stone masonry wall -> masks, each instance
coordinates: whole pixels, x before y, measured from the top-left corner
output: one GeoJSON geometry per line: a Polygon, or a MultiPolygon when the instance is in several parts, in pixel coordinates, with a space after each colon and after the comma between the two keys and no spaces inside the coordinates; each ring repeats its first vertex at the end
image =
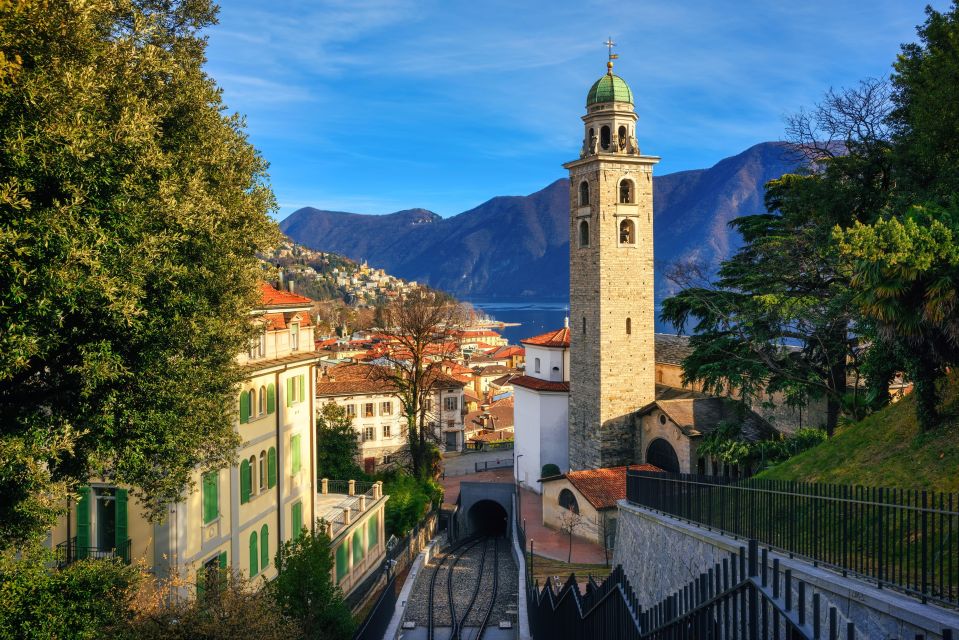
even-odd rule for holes
{"type": "MultiPolygon", "coordinates": [[[[630,504],[624,500],[620,501],[613,563],[622,565],[642,607],[647,607],[656,603],[712,567],[748,543],[630,504]]],[[[886,589],[881,590],[866,582],[845,577],[805,562],[771,552],[770,561],[778,557],[782,570],[791,569],[794,577],[807,583],[807,615],[812,616],[812,593],[818,592],[823,600],[821,611],[823,629],[828,629],[828,614],[830,605],[837,608],[842,628],[848,620],[857,627],[857,637],[878,640],[910,638],[923,633],[927,639],[939,639],[943,628],[959,629],[959,613],[928,605],[886,589]]]]}

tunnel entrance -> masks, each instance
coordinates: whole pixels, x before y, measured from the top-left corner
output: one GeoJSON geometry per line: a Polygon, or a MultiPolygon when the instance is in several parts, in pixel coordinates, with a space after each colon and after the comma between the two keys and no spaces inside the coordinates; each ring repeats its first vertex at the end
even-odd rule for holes
{"type": "Polygon", "coordinates": [[[469,509],[468,518],[470,525],[470,529],[474,534],[482,536],[505,536],[507,531],[507,513],[500,504],[492,500],[480,500],[469,509]]]}

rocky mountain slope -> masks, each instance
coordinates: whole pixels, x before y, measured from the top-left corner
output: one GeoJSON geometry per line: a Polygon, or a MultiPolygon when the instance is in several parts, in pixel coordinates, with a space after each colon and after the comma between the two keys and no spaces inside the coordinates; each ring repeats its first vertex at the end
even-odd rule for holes
{"type": "MultiPolygon", "coordinates": [[[[385,215],[369,215],[301,208],[282,221],[280,227],[291,239],[317,250],[334,252],[381,267],[403,279],[420,281],[463,298],[518,297],[565,299],[568,289],[568,180],[561,179],[528,196],[499,196],[473,209],[446,219],[424,209],[413,209],[385,215]]],[[[678,172],[654,177],[655,256],[658,264],[657,297],[668,294],[668,284],[661,275],[669,262],[693,258],[714,264],[739,246],[740,239],[726,224],[735,217],[763,211],[764,183],[792,169],[793,163],[780,143],[761,143],[708,169],[678,172]]]]}

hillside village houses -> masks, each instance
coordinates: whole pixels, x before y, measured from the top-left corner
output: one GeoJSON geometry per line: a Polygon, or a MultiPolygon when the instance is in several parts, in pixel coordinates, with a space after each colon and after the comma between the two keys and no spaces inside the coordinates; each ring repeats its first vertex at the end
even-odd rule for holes
{"type": "Polygon", "coordinates": [[[68,513],[48,537],[61,566],[86,557],[121,557],[129,561],[143,560],[157,575],[173,575],[201,585],[206,569],[230,566],[249,577],[275,577],[274,557],[280,543],[298,535],[303,528],[334,511],[340,522],[328,528],[336,558],[335,579],[346,591],[379,563],[384,553],[384,508],[386,499],[379,484],[365,486],[343,479],[342,485],[315,480],[315,425],[313,388],[316,376],[318,356],[314,348],[311,299],[262,283],[260,305],[251,312],[251,320],[262,330],[246,352],[237,356],[249,375],[238,392],[236,429],[241,438],[236,466],[207,473],[194,472],[197,490],[180,503],[169,505],[164,522],[152,524],[144,518],[139,504],[126,487],[94,481],[81,488],[79,501],[68,504],[68,513]],[[342,513],[350,509],[352,517],[343,522],[342,513]]]}

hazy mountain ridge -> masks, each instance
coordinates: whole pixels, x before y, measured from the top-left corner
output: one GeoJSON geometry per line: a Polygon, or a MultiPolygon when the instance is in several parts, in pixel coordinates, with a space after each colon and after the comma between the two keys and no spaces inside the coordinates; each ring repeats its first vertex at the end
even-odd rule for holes
{"type": "MultiPolygon", "coordinates": [[[[385,215],[371,215],[300,208],[280,223],[281,228],[291,239],[315,249],[337,253],[381,267],[404,279],[423,282],[462,297],[508,297],[565,298],[568,292],[568,181],[563,178],[528,196],[498,196],[466,212],[445,219],[425,209],[411,209],[385,215]]],[[[795,168],[781,143],[760,143],[707,169],[685,171],[654,177],[655,257],[658,265],[693,257],[714,264],[738,248],[741,239],[727,225],[734,217],[763,212],[764,183],[795,168]]],[[[661,275],[657,279],[657,298],[664,296],[668,288],[661,275]]]]}

